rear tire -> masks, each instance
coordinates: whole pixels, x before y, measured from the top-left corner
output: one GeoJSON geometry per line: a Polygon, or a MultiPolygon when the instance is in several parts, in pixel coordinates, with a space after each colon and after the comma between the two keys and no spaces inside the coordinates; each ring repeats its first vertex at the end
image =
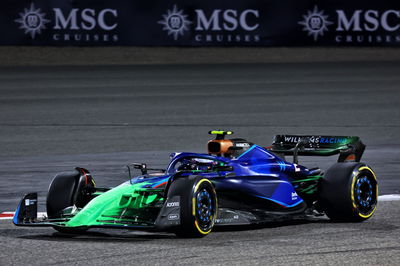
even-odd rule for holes
{"type": "Polygon", "coordinates": [[[376,176],[372,169],[363,163],[353,162],[345,162],[341,163],[337,163],[328,169],[322,180],[320,190],[320,203],[327,216],[333,221],[340,222],[361,222],[371,217],[375,211],[378,199],[378,185],[376,176]]]}
{"type": "Polygon", "coordinates": [[[182,177],[173,181],[168,193],[169,196],[178,195],[180,196],[181,219],[181,224],[174,232],[178,237],[191,238],[199,238],[208,235],[213,229],[218,210],[217,197],[215,189],[210,180],[200,176],[191,176],[187,177],[182,177]]]}

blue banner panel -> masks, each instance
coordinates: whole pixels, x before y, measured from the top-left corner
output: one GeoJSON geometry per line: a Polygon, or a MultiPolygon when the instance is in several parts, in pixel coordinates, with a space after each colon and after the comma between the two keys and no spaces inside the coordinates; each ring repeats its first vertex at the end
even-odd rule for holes
{"type": "Polygon", "coordinates": [[[400,42],[400,1],[344,0],[329,1],[293,0],[238,0],[234,1],[216,0],[191,1],[175,0],[137,0],[133,1],[121,0],[48,0],[26,1],[3,0],[0,12],[0,45],[39,45],[68,46],[73,45],[84,46],[88,45],[103,46],[113,45],[124,46],[398,46],[400,42]]]}

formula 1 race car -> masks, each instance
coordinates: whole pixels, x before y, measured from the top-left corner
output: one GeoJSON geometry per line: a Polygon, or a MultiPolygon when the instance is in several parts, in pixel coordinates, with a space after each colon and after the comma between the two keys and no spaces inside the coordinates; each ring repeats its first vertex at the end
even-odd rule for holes
{"type": "Polygon", "coordinates": [[[179,153],[171,154],[172,159],[165,170],[147,168],[146,163],[128,165],[129,180],[114,188],[98,188],[88,170],[78,167],[74,171],[57,174],[50,185],[47,197],[47,217],[37,219],[37,193],[28,193],[21,201],[12,220],[16,226],[50,226],[63,233],[81,233],[90,228],[114,228],[173,232],[180,237],[201,237],[210,233],[214,226],[258,224],[276,220],[325,214],[333,221],[359,222],[370,218],[375,211],[378,197],[378,185],[376,175],[370,167],[360,162],[365,146],[358,137],[277,135],[271,147],[261,147],[246,140],[237,138],[225,139],[226,135],[232,135],[232,131],[209,131],[217,137],[207,142],[208,154],[190,153],[179,153]],[[311,169],[298,164],[298,156],[326,156],[339,154],[338,162],[334,164],[325,172],[318,168],[311,169]],[[293,156],[293,164],[284,159],[287,155],[293,156]],[[139,176],[131,176],[131,171],[141,171],[139,176]]]}

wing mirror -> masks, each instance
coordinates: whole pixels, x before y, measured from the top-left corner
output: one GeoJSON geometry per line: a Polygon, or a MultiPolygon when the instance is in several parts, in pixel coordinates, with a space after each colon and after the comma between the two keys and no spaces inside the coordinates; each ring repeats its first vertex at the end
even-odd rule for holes
{"type": "Polygon", "coordinates": [[[147,165],[143,163],[134,163],[132,164],[135,169],[137,169],[141,170],[142,175],[146,175],[147,173],[147,165]]]}

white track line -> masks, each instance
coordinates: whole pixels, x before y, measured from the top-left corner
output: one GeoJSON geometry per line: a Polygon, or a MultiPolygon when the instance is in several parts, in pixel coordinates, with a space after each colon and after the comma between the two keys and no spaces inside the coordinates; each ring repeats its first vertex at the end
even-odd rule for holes
{"type": "Polygon", "coordinates": [[[400,199],[400,195],[398,194],[393,194],[389,195],[383,195],[378,197],[378,201],[399,201],[400,199]]]}
{"type": "MultiPolygon", "coordinates": [[[[392,194],[388,195],[382,195],[378,197],[378,201],[400,201],[400,194],[392,194]]],[[[8,211],[6,212],[2,212],[0,215],[0,220],[12,220],[15,212],[8,211]]],[[[47,217],[47,213],[45,212],[38,212],[38,218],[42,218],[47,217]]]]}
{"type": "MultiPolygon", "coordinates": [[[[13,219],[14,213],[16,212],[12,212],[8,211],[6,212],[2,212],[0,215],[0,220],[9,220],[13,219]]],[[[47,213],[45,212],[38,212],[37,216],[38,218],[42,218],[47,217],[47,213]]]]}

